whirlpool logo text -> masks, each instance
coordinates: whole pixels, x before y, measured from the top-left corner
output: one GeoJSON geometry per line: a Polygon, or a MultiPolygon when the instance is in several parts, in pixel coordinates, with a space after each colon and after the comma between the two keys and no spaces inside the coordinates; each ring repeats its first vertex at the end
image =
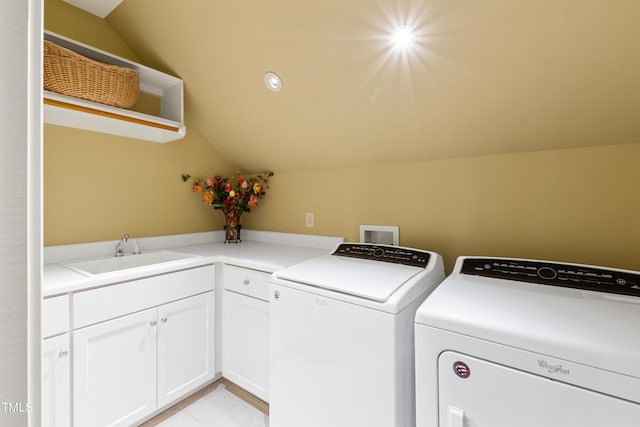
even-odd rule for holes
{"type": "Polygon", "coordinates": [[[564,368],[562,364],[550,364],[548,361],[539,359],[537,362],[539,367],[546,370],[548,373],[555,374],[557,373],[566,375],[570,375],[570,369],[566,368],[564,368]]]}

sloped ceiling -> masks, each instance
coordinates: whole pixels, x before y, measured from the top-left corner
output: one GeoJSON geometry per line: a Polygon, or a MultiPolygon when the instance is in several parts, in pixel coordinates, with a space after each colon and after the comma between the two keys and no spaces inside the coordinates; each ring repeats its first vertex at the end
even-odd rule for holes
{"type": "Polygon", "coordinates": [[[184,78],[186,90],[186,112],[189,122],[201,131],[220,154],[241,168],[287,170],[322,168],[597,145],[640,142],[640,2],[633,0],[602,1],[598,0],[428,0],[331,0],[315,1],[281,0],[210,1],[196,0],[126,0],[106,18],[143,62],[184,78]],[[417,49],[403,55],[391,50],[387,37],[397,23],[416,27],[417,49]],[[274,70],[283,78],[283,90],[274,94],[264,86],[263,73],[274,70]]]}
{"type": "Polygon", "coordinates": [[[99,17],[104,18],[116,8],[123,0],[98,0],[100,1],[92,0],[63,0],[63,1],[76,7],[82,9],[99,17]]]}

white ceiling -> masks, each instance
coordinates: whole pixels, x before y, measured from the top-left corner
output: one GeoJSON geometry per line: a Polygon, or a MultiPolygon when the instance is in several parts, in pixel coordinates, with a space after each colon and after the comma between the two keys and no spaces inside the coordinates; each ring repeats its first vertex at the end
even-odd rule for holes
{"type": "Polygon", "coordinates": [[[65,2],[72,5],[84,10],[101,18],[104,18],[120,4],[124,0],[62,0],[65,2]]]}

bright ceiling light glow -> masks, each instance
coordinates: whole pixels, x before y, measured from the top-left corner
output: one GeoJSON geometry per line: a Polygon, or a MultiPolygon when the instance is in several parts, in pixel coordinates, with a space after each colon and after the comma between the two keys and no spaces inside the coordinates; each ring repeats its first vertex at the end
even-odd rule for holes
{"type": "Polygon", "coordinates": [[[391,35],[391,42],[395,49],[402,51],[407,51],[413,48],[416,43],[416,34],[414,30],[408,26],[404,25],[398,25],[393,31],[391,35]]]}
{"type": "Polygon", "coordinates": [[[281,79],[276,73],[272,72],[266,72],[264,75],[264,80],[265,84],[269,90],[276,92],[281,90],[282,88],[282,81],[281,79]]]}

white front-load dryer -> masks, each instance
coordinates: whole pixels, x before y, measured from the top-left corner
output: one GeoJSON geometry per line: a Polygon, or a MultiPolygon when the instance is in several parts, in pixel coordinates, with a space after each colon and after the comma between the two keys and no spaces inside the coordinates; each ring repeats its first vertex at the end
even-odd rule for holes
{"type": "Polygon", "coordinates": [[[345,243],[338,246],[333,254],[304,261],[272,275],[270,307],[270,427],[415,427],[414,321],[417,308],[444,278],[442,258],[437,253],[401,247],[354,243],[345,243]]]}
{"type": "Polygon", "coordinates": [[[459,257],[453,271],[420,307],[416,315],[416,395],[417,427],[640,427],[640,273],[581,265],[518,259],[459,257]]]}

